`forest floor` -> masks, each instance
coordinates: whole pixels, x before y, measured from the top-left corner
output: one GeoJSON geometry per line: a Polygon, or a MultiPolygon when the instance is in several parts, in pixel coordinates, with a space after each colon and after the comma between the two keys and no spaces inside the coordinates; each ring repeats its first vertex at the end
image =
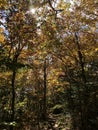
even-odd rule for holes
{"type": "Polygon", "coordinates": [[[48,121],[40,122],[39,124],[40,130],[70,130],[71,124],[71,119],[69,114],[65,115],[61,114],[50,114],[49,117],[48,121]]]}

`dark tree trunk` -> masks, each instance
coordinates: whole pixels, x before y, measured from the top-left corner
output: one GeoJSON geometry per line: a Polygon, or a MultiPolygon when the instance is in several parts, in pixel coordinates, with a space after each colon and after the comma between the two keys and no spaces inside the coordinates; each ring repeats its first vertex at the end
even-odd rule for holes
{"type": "Polygon", "coordinates": [[[75,33],[75,38],[78,52],[79,61],[81,69],[81,76],[83,83],[83,94],[82,92],[83,96],[82,94],[83,98],[83,104],[81,104],[83,109],[81,109],[81,126],[80,130],[87,130],[88,129],[87,126],[87,111],[88,107],[87,109],[88,105],[87,107],[88,101],[88,86],[86,85],[87,81],[85,73],[84,65],[84,61],[83,58],[84,58],[82,54],[80,44],[79,37],[77,33],[75,33]]]}
{"type": "Polygon", "coordinates": [[[44,90],[43,103],[43,119],[46,120],[47,114],[47,94],[46,96],[47,92],[47,73],[46,75],[47,65],[46,60],[45,58],[44,65],[44,90]]]}
{"type": "MultiPolygon", "coordinates": [[[[14,69],[12,77],[12,97],[11,110],[11,122],[15,121],[14,120],[15,110],[15,83],[16,71],[14,69]]],[[[11,125],[10,130],[13,130],[13,126],[12,127],[11,125]]]]}
{"type": "MultiPolygon", "coordinates": [[[[12,93],[11,106],[11,117],[10,121],[13,123],[14,122],[15,112],[15,81],[16,77],[17,65],[17,60],[19,55],[15,55],[13,59],[13,61],[12,68],[13,66],[12,70],[13,70],[11,83],[12,89],[12,93]]],[[[14,129],[12,124],[10,127],[10,130],[13,130],[14,129]]]]}

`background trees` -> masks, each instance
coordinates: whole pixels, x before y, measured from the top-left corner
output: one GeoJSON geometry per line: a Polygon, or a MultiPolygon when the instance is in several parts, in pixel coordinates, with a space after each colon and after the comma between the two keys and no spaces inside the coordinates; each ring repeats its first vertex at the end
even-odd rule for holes
{"type": "Polygon", "coordinates": [[[97,123],[98,119],[97,106],[98,102],[97,75],[98,75],[97,70],[98,46],[97,33],[97,1],[83,1],[83,0],[68,2],[70,1],[49,1],[24,1],[5,1],[4,3],[0,0],[0,10],[1,14],[0,21],[0,82],[0,114],[0,125],[1,129],[11,129],[9,130],[18,129],[46,129],[53,128],[57,126],[63,128],[69,127],[70,129],[87,130],[97,130],[97,123]],[[56,120],[55,115],[62,113],[60,118],[56,120]],[[46,121],[47,126],[41,122],[46,121]],[[65,117],[69,115],[69,120],[65,117]],[[68,123],[63,123],[68,121],[68,123]]]}

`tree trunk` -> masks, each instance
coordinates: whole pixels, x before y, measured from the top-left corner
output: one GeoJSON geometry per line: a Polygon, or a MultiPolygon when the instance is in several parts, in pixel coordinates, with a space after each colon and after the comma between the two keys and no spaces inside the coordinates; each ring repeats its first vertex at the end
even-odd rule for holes
{"type": "MultiPolygon", "coordinates": [[[[16,71],[14,69],[12,77],[12,97],[11,110],[11,122],[15,121],[14,120],[15,110],[15,83],[16,71]]],[[[13,124],[10,128],[10,130],[13,130],[13,124]]]]}
{"type": "Polygon", "coordinates": [[[85,73],[84,65],[83,56],[81,51],[79,38],[76,32],[75,34],[75,38],[78,52],[76,53],[78,53],[79,61],[81,69],[81,76],[83,83],[83,95],[82,95],[84,99],[83,100],[83,104],[80,105],[84,105],[81,107],[83,108],[81,112],[82,116],[80,117],[82,118],[81,121],[81,126],[80,130],[87,130],[88,129],[87,126],[87,114],[88,104],[87,106],[88,102],[88,95],[89,97],[88,90],[88,86],[86,85],[87,81],[85,73]]]}
{"type": "Polygon", "coordinates": [[[46,75],[47,65],[46,60],[45,58],[44,65],[44,90],[43,103],[43,119],[46,120],[47,114],[47,102],[46,104],[47,100],[47,94],[46,96],[47,90],[47,73],[46,75]]]}
{"type": "MultiPolygon", "coordinates": [[[[17,66],[16,68],[18,56],[19,55],[15,55],[13,59],[13,70],[11,83],[12,89],[12,93],[11,106],[11,117],[10,121],[12,124],[14,122],[15,110],[15,82],[16,74],[17,66]]],[[[13,124],[10,126],[10,130],[11,130],[15,129],[13,128],[13,124]]]]}

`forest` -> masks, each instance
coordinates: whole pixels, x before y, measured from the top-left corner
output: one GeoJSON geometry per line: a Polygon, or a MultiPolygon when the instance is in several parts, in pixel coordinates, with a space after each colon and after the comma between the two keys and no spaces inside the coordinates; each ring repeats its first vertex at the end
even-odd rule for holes
{"type": "Polygon", "coordinates": [[[0,0],[0,130],[98,130],[98,1],[96,0],[0,0]]]}

